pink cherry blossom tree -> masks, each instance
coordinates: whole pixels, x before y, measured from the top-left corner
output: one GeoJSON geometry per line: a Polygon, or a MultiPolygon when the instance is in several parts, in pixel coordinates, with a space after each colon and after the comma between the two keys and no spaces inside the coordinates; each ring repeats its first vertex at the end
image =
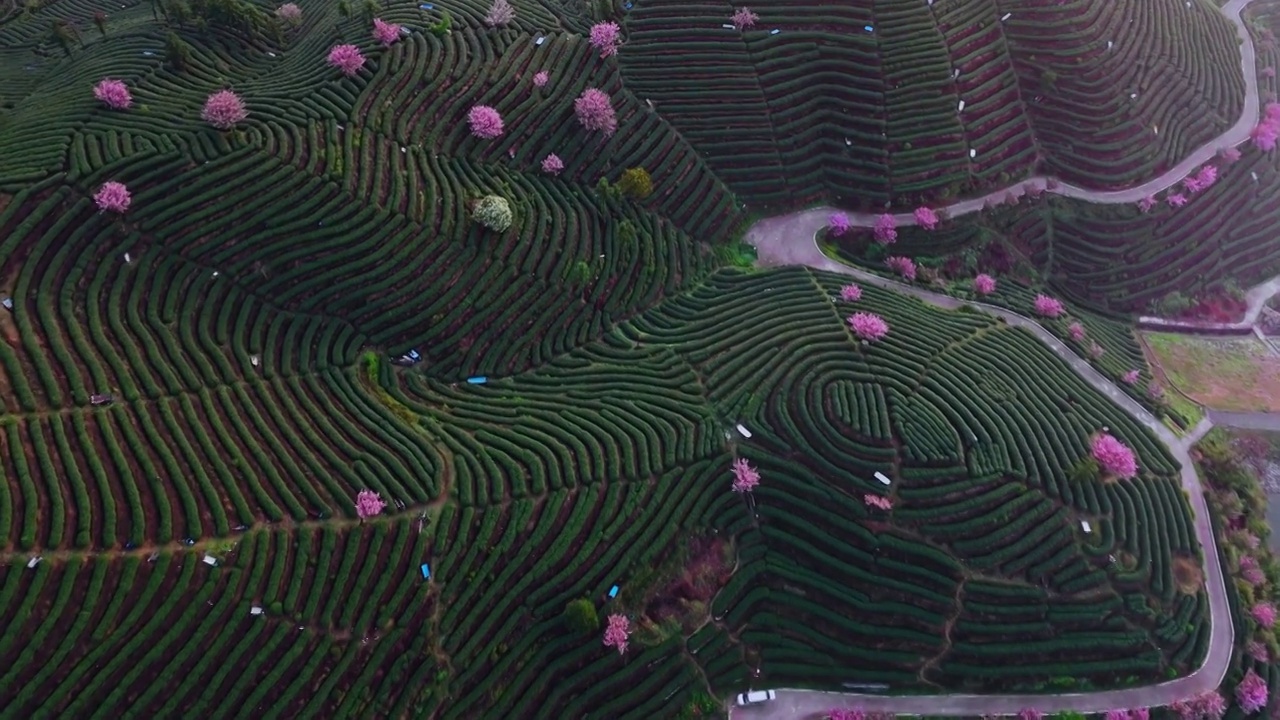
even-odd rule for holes
{"type": "Polygon", "coordinates": [[[229,90],[221,90],[210,95],[207,99],[202,111],[201,118],[217,129],[228,130],[247,118],[247,111],[243,101],[237,94],[229,90]]]}
{"type": "Polygon", "coordinates": [[[485,23],[490,27],[505,27],[511,23],[515,18],[516,12],[514,8],[508,0],[494,0],[485,17],[485,23]]]}
{"type": "Polygon", "coordinates": [[[850,284],[842,287],[840,293],[841,300],[845,302],[855,302],[860,300],[862,296],[862,290],[857,284],[850,284]]]}
{"type": "Polygon", "coordinates": [[[1098,433],[1091,439],[1091,454],[1105,472],[1121,479],[1131,478],[1137,474],[1137,468],[1136,459],[1132,450],[1112,435],[1105,433],[1098,433]]]}
{"type": "Polygon", "coordinates": [[[737,8],[731,17],[731,21],[736,30],[741,31],[754,27],[759,18],[757,14],[746,7],[741,8],[737,8]]]}
{"type": "Polygon", "coordinates": [[[540,165],[543,172],[552,175],[557,175],[564,170],[564,164],[560,157],[554,153],[546,156],[540,165]]]}
{"type": "Polygon", "coordinates": [[[973,287],[976,294],[981,295],[988,295],[995,292],[997,286],[996,281],[993,277],[987,274],[978,274],[973,281],[973,287]]]}
{"type": "Polygon", "coordinates": [[[889,333],[889,327],[886,321],[878,315],[873,313],[859,312],[848,317],[847,321],[854,335],[861,340],[868,342],[875,342],[884,338],[889,333]]]}
{"type": "Polygon", "coordinates": [[[896,220],[892,214],[886,213],[878,216],[873,227],[873,234],[876,241],[882,244],[890,244],[896,241],[897,237],[896,224],[896,220]]]}
{"type": "Polygon", "coordinates": [[[328,64],[339,69],[346,77],[354,77],[365,64],[365,58],[357,46],[350,44],[340,44],[332,48],[327,57],[328,64]]]}
{"type": "Polygon", "coordinates": [[[925,206],[920,206],[914,212],[914,217],[917,225],[927,230],[931,231],[935,229],[939,223],[939,219],[935,211],[925,206]]]}
{"type": "Polygon", "coordinates": [[[864,503],[867,507],[871,507],[886,511],[892,510],[893,503],[890,498],[872,494],[864,494],[864,503]]]}
{"type": "Polygon", "coordinates": [[[1210,187],[1215,184],[1218,177],[1218,171],[1216,166],[1207,164],[1200,168],[1197,174],[1197,180],[1202,190],[1210,187]]]}
{"type": "Polygon", "coordinates": [[[1182,720],[1220,720],[1225,713],[1227,705],[1225,700],[1218,692],[1211,690],[1174,703],[1169,708],[1182,720]]]}
{"type": "Polygon", "coordinates": [[[1239,560],[1240,576],[1253,586],[1261,586],[1265,581],[1265,574],[1258,562],[1257,558],[1250,555],[1242,555],[1239,560]]]}
{"type": "Polygon", "coordinates": [[[276,14],[279,19],[291,25],[296,25],[301,22],[302,12],[299,6],[294,3],[287,3],[277,7],[276,14]]]}
{"type": "Polygon", "coordinates": [[[1138,380],[1140,376],[1140,371],[1136,369],[1131,369],[1122,375],[1121,380],[1125,383],[1131,385],[1135,384],[1138,380]]]}
{"type": "Polygon", "coordinates": [[[1038,294],[1035,299],[1033,305],[1035,312],[1040,315],[1045,317],[1054,318],[1061,316],[1064,312],[1064,307],[1061,301],[1043,294],[1038,294]]]}
{"type": "Polygon", "coordinates": [[[93,89],[94,97],[110,109],[121,110],[129,108],[132,102],[132,97],[124,81],[104,77],[93,89]]]}
{"type": "Polygon", "coordinates": [[[628,645],[628,637],[630,633],[630,622],[626,616],[617,614],[610,614],[603,638],[603,644],[607,647],[615,647],[621,655],[625,653],[628,645]]]}
{"type": "Polygon", "coordinates": [[[1105,354],[1105,349],[1095,341],[1091,341],[1088,351],[1091,357],[1095,359],[1101,358],[1105,354]]]}
{"type": "Polygon", "coordinates": [[[1077,322],[1072,322],[1068,328],[1068,334],[1073,341],[1080,342],[1084,340],[1086,334],[1085,329],[1081,323],[1077,322]]]}
{"type": "Polygon", "coordinates": [[[1241,152],[1236,147],[1232,146],[1233,147],[1226,147],[1219,151],[1219,156],[1225,164],[1233,164],[1241,159],[1241,152]]]}
{"type": "Polygon", "coordinates": [[[538,71],[533,78],[533,83],[536,88],[543,88],[549,83],[549,73],[546,71],[538,71]]]}
{"type": "Polygon", "coordinates": [[[357,495],[355,505],[358,517],[362,520],[380,514],[387,504],[381,499],[379,493],[369,490],[360,490],[357,495]]]}
{"type": "Polygon", "coordinates": [[[1174,193],[1166,196],[1166,202],[1169,206],[1174,208],[1181,207],[1187,204],[1188,198],[1183,193],[1174,193]]]}
{"type": "Polygon", "coordinates": [[[1027,708],[1020,711],[1017,716],[1021,720],[1041,720],[1044,716],[1042,712],[1032,708],[1027,708]]]}
{"type": "Polygon", "coordinates": [[[731,467],[734,478],[732,485],[733,491],[740,493],[753,491],[758,485],[760,481],[760,475],[757,469],[751,466],[749,462],[744,458],[738,458],[733,463],[731,467]]]}
{"type": "Polygon", "coordinates": [[[1264,642],[1253,640],[1246,643],[1246,653],[1250,658],[1259,663],[1265,664],[1270,662],[1270,653],[1264,642]]]}
{"type": "Polygon", "coordinates": [[[1275,122],[1268,119],[1259,123],[1250,133],[1250,138],[1256,148],[1261,151],[1265,152],[1269,152],[1275,148],[1278,138],[1280,138],[1280,122],[1275,122]]]}
{"type": "Polygon", "coordinates": [[[899,274],[902,279],[908,282],[915,281],[917,274],[917,269],[915,263],[909,258],[901,256],[890,256],[885,259],[885,265],[891,270],[899,274]]]}
{"type": "Polygon", "coordinates": [[[852,226],[849,216],[843,212],[836,212],[829,215],[828,220],[828,224],[830,228],[830,233],[835,236],[841,236],[848,232],[852,226]]]}
{"type": "Polygon", "coordinates": [[[1276,619],[1276,607],[1270,602],[1259,602],[1251,608],[1250,613],[1253,619],[1262,627],[1270,629],[1274,626],[1276,619]]]}
{"type": "Polygon", "coordinates": [[[599,51],[601,60],[616,55],[620,44],[620,27],[614,22],[600,22],[591,27],[589,37],[589,42],[592,47],[599,51]]]}
{"type": "Polygon", "coordinates": [[[474,137],[489,140],[495,139],[503,134],[504,130],[503,120],[497,110],[488,106],[478,105],[472,107],[468,113],[468,122],[471,133],[474,137]]]}
{"type": "Polygon", "coordinates": [[[575,113],[581,125],[589,131],[599,131],[606,137],[612,136],[617,128],[617,119],[608,94],[598,88],[587,88],[574,102],[575,113]]]}
{"type": "Polygon", "coordinates": [[[1200,191],[1203,187],[1197,176],[1192,175],[1185,178],[1182,183],[1184,189],[1187,194],[1194,194],[1200,191]]]}
{"type": "Polygon", "coordinates": [[[1137,207],[1142,213],[1146,214],[1155,206],[1157,202],[1154,196],[1148,195],[1137,203],[1137,207]]]}
{"type": "Polygon", "coordinates": [[[111,212],[122,214],[128,209],[131,203],[131,195],[125,184],[115,181],[108,181],[99,187],[93,198],[100,212],[111,212]]]}
{"type": "Polygon", "coordinates": [[[1241,682],[1236,686],[1235,693],[1237,705],[1247,714],[1252,714],[1265,708],[1268,702],[1268,691],[1266,681],[1255,672],[1253,668],[1250,668],[1241,682]]]}
{"type": "Polygon", "coordinates": [[[373,23],[374,27],[373,32],[374,39],[384,46],[389,46],[398,41],[401,37],[401,26],[397,24],[385,22],[380,18],[374,18],[373,23]]]}

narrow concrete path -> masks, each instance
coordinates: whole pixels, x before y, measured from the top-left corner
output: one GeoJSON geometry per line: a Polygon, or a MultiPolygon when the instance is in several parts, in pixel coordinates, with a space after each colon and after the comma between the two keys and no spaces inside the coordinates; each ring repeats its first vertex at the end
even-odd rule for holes
{"type": "MultiPolygon", "coordinates": [[[[1165,705],[1219,686],[1227,670],[1234,641],[1234,631],[1228,608],[1225,580],[1209,518],[1206,500],[1186,442],[1033,319],[994,306],[961,300],[902,283],[836,262],[825,256],[817,244],[816,233],[825,227],[829,208],[819,208],[759,222],[748,231],[746,241],[756,247],[760,266],[800,265],[850,276],[862,283],[901,292],[949,310],[967,304],[1033,333],[1090,385],[1116,403],[1155,434],[1181,466],[1181,484],[1190,499],[1197,539],[1204,551],[1205,582],[1210,605],[1211,639],[1204,664],[1188,676],[1156,685],[1099,692],[1046,695],[940,695],[886,696],[776,688],[777,700],[758,707],[734,709],[733,718],[815,718],[833,707],[856,707],[871,711],[887,711],[900,714],[947,715],[1012,714],[1029,707],[1048,713],[1061,711],[1092,712],[1165,705]]],[[[1196,428],[1206,433],[1211,425],[1203,423],[1196,428]]]]}

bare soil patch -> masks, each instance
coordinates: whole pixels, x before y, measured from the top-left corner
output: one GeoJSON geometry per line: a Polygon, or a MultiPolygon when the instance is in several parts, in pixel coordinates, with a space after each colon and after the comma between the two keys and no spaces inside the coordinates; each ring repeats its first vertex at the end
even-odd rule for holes
{"type": "Polygon", "coordinates": [[[1183,555],[1176,555],[1173,559],[1173,575],[1180,592],[1194,596],[1203,586],[1204,580],[1203,572],[1199,564],[1194,558],[1183,555]]]}
{"type": "Polygon", "coordinates": [[[1143,337],[1151,353],[1151,361],[1157,365],[1170,384],[1195,401],[1209,408],[1228,411],[1257,412],[1280,411],[1280,356],[1275,355],[1268,346],[1255,337],[1222,339],[1197,337],[1164,333],[1144,333],[1143,337]]]}

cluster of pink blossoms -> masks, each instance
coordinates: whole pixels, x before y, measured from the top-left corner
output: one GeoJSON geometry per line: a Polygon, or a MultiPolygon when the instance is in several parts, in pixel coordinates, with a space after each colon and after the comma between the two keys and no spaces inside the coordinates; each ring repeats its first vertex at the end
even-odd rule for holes
{"type": "Polygon", "coordinates": [[[624,615],[612,614],[608,616],[608,623],[603,638],[603,644],[608,647],[615,647],[621,655],[626,652],[628,642],[628,637],[630,633],[630,622],[624,615]]]}
{"type": "Polygon", "coordinates": [[[890,244],[896,241],[897,237],[896,224],[896,220],[892,214],[886,213],[878,216],[873,227],[873,234],[876,241],[882,244],[890,244]]]}
{"type": "Polygon", "coordinates": [[[1252,714],[1267,707],[1269,695],[1266,681],[1250,668],[1243,679],[1236,687],[1235,694],[1237,705],[1247,714],[1252,714]]]}
{"type": "Polygon", "coordinates": [[[1251,639],[1246,645],[1246,654],[1256,662],[1264,664],[1270,662],[1270,653],[1265,643],[1251,639]]]}
{"type": "Polygon", "coordinates": [[[620,27],[614,22],[602,22],[592,26],[589,36],[589,42],[591,46],[598,50],[602,59],[616,55],[620,44],[620,27]]]}
{"type": "Polygon", "coordinates": [[[587,88],[574,102],[575,114],[583,127],[590,131],[599,131],[606,137],[610,137],[617,130],[617,118],[608,93],[596,88],[587,88]]]}
{"type": "Polygon", "coordinates": [[[1068,328],[1068,333],[1071,339],[1076,342],[1080,342],[1084,340],[1086,333],[1085,329],[1081,323],[1077,322],[1072,322],[1068,328]]]}
{"type": "Polygon", "coordinates": [[[736,30],[741,31],[755,26],[759,16],[746,7],[735,9],[735,11],[731,17],[731,21],[736,30]]]}
{"type": "Polygon", "coordinates": [[[1131,369],[1122,375],[1121,379],[1124,383],[1132,385],[1137,382],[1140,376],[1140,371],[1136,369],[1131,369]]]}
{"type": "Polygon", "coordinates": [[[401,25],[386,22],[376,17],[373,22],[374,27],[373,34],[374,38],[381,44],[385,46],[389,46],[400,39],[402,32],[401,25]]]}
{"type": "Polygon", "coordinates": [[[299,6],[294,3],[286,3],[277,8],[276,13],[278,18],[290,24],[295,25],[301,21],[302,16],[302,12],[299,6]]]}
{"type": "Polygon", "coordinates": [[[121,110],[129,108],[132,102],[132,97],[126,85],[123,81],[108,78],[104,78],[94,87],[93,91],[95,98],[109,108],[117,110],[121,110]]]}
{"type": "Polygon", "coordinates": [[[1255,587],[1265,583],[1265,574],[1259,564],[1257,559],[1251,555],[1242,555],[1239,561],[1240,573],[1242,578],[1255,587]]]}
{"type": "Polygon", "coordinates": [[[488,106],[478,105],[471,108],[468,114],[468,122],[472,136],[488,140],[494,139],[502,135],[504,131],[503,121],[497,110],[488,106]]]}
{"type": "Polygon", "coordinates": [[[935,229],[939,222],[939,218],[935,211],[925,206],[921,206],[914,211],[914,215],[917,225],[927,230],[931,231],[935,229]]]}
{"type": "Polygon", "coordinates": [[[1181,207],[1187,204],[1188,198],[1183,193],[1174,193],[1166,196],[1166,202],[1169,206],[1174,208],[1181,207]]]}
{"type": "Polygon", "coordinates": [[[101,212],[107,212],[124,213],[131,204],[131,195],[126,186],[122,183],[114,181],[108,181],[100,187],[93,197],[95,203],[101,212]]]}
{"type": "Polygon", "coordinates": [[[841,288],[840,295],[842,301],[847,302],[855,302],[861,299],[862,295],[862,289],[858,286],[854,284],[849,284],[841,288]]]}
{"type": "Polygon", "coordinates": [[[358,492],[356,499],[355,506],[358,517],[362,519],[375,516],[381,513],[387,504],[380,497],[378,492],[367,490],[362,490],[358,492]]]}
{"type": "Polygon", "coordinates": [[[906,281],[911,282],[915,280],[917,275],[917,269],[914,261],[909,258],[901,256],[890,256],[885,259],[885,265],[891,270],[897,273],[906,281]]]}
{"type": "Polygon", "coordinates": [[[866,506],[876,508],[881,510],[888,511],[892,509],[893,503],[891,499],[886,497],[870,494],[864,495],[864,502],[866,506]]]}
{"type": "Polygon", "coordinates": [[[1268,152],[1274,149],[1280,136],[1280,103],[1268,103],[1264,111],[1264,119],[1251,131],[1251,139],[1257,149],[1268,152]]]}
{"type": "Polygon", "coordinates": [[[1108,711],[1105,716],[1105,720],[1149,720],[1150,712],[1147,708],[1142,708],[1138,709],[1116,710],[1108,711]]]}
{"type": "Polygon", "coordinates": [[[1225,164],[1233,164],[1241,159],[1241,152],[1236,147],[1232,146],[1233,147],[1226,147],[1219,151],[1219,156],[1225,164]]]}
{"type": "Polygon", "coordinates": [[[978,274],[973,281],[973,287],[975,292],[979,295],[988,295],[995,292],[997,285],[996,281],[991,275],[985,274],[978,274]]]}
{"type": "Polygon", "coordinates": [[[541,164],[541,168],[544,173],[553,175],[557,175],[564,170],[564,164],[560,157],[554,153],[546,156],[541,164]]]}
{"type": "Polygon", "coordinates": [[[850,316],[847,320],[852,331],[859,339],[870,342],[875,342],[884,338],[889,333],[889,327],[886,321],[877,314],[861,312],[850,316]]]}
{"type": "Polygon", "coordinates": [[[328,64],[339,69],[347,77],[354,77],[365,64],[365,58],[357,46],[350,44],[342,44],[333,47],[329,53],[327,59],[328,64]]]}
{"type": "Polygon", "coordinates": [[[487,12],[485,19],[486,24],[491,27],[505,27],[511,23],[514,19],[516,14],[515,8],[510,4],[508,0],[495,0],[487,12]]]}
{"type": "Polygon", "coordinates": [[[1150,195],[1145,197],[1137,203],[1137,206],[1140,211],[1145,214],[1149,212],[1157,203],[1155,197],[1150,195]]]}
{"type": "Polygon", "coordinates": [[[1203,165],[1196,174],[1190,175],[1183,180],[1183,186],[1186,192],[1193,194],[1209,188],[1217,181],[1217,170],[1215,166],[1211,165],[1203,165]]]}
{"type": "Polygon", "coordinates": [[[1045,716],[1041,711],[1031,708],[1027,708],[1020,711],[1016,716],[1021,720],[1041,720],[1045,716]]]}
{"type": "Polygon", "coordinates": [[[240,97],[230,90],[222,90],[209,95],[202,111],[202,119],[218,129],[227,130],[233,127],[247,117],[247,111],[243,102],[240,97]]]}
{"type": "Polygon", "coordinates": [[[1052,318],[1056,318],[1062,315],[1065,309],[1061,301],[1043,294],[1038,294],[1034,300],[1033,306],[1036,313],[1042,316],[1052,318]]]}
{"type": "Polygon", "coordinates": [[[734,477],[732,488],[734,492],[749,492],[759,485],[760,479],[760,475],[757,469],[751,466],[745,458],[739,458],[734,461],[731,467],[734,477]]]}
{"type": "Polygon", "coordinates": [[[1260,625],[1269,629],[1274,626],[1276,619],[1276,608],[1271,602],[1261,602],[1254,605],[1251,609],[1250,613],[1253,619],[1260,625]]]}
{"type": "Polygon", "coordinates": [[[1178,716],[1179,720],[1221,720],[1227,709],[1227,702],[1218,692],[1211,690],[1199,694],[1190,698],[1178,701],[1168,707],[1178,716]]]}
{"type": "Polygon", "coordinates": [[[1091,454],[1105,472],[1122,479],[1127,479],[1137,475],[1136,459],[1132,450],[1110,434],[1104,433],[1099,433],[1091,440],[1091,454]]]}
{"type": "Polygon", "coordinates": [[[536,88],[543,88],[549,83],[549,73],[546,71],[538,71],[533,77],[533,83],[536,88]]]}
{"type": "Polygon", "coordinates": [[[835,212],[828,216],[828,222],[831,234],[835,236],[840,236],[849,231],[852,225],[849,216],[843,212],[835,212]]]}

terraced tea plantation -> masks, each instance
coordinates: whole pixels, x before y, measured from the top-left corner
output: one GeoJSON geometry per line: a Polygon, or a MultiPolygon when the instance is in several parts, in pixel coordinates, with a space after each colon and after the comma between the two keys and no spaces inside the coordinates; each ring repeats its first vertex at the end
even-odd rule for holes
{"type": "MultiPolygon", "coordinates": [[[[852,300],[844,278],[801,268],[745,270],[735,241],[753,211],[823,199],[860,204],[966,190],[1044,169],[1101,187],[1145,179],[1233,121],[1242,97],[1233,29],[1209,9],[1170,1],[856,3],[759,7],[755,28],[728,30],[730,6],[517,4],[513,19],[472,0],[356,5],[325,0],[288,10],[233,1],[48,0],[0,12],[0,718],[624,718],[709,717],[747,687],[871,687],[890,692],[1082,691],[1163,681],[1197,669],[1210,644],[1201,556],[1175,462],[1157,438],[1028,333],[975,311],[946,311],[870,286],[852,300]],[[1083,463],[1100,432],[1115,436],[1137,454],[1138,474],[1122,480],[1083,463]],[[591,87],[607,92],[617,131],[583,120],[591,87]],[[866,311],[888,323],[883,340],[859,341],[847,318],[866,311]],[[587,41],[605,18],[623,26],[618,57],[587,41]],[[1051,72],[1060,76],[1045,104],[1023,98],[1051,72]],[[758,471],[759,486],[734,488],[737,461],[758,471]],[[617,649],[604,629],[625,618],[630,637],[617,649]],[[356,512],[364,490],[386,501],[382,512],[356,512]],[[122,80],[130,101],[113,104],[103,79],[122,80]],[[1159,141],[1131,142],[1151,122],[1162,126],[1159,141]],[[208,99],[229,88],[245,111],[208,99]]],[[[1084,252],[1058,260],[1094,283],[1084,252]]]]}

